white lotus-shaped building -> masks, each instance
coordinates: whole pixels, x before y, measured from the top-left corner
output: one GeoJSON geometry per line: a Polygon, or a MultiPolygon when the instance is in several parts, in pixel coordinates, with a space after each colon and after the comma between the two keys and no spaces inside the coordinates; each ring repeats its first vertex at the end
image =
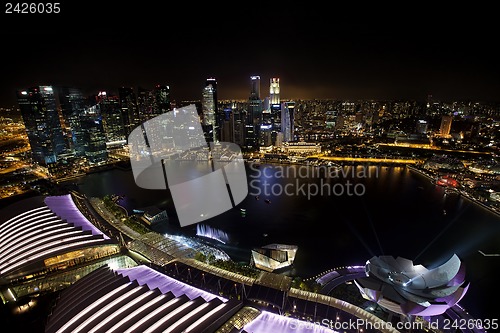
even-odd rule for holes
{"type": "Polygon", "coordinates": [[[374,257],[367,262],[365,267],[366,277],[356,279],[355,282],[363,297],[377,303],[381,306],[393,312],[406,315],[429,316],[440,315],[460,301],[467,291],[469,284],[465,284],[465,267],[455,253],[447,262],[440,266],[432,269],[428,269],[421,265],[414,265],[412,261],[401,257],[384,256],[374,257]]]}

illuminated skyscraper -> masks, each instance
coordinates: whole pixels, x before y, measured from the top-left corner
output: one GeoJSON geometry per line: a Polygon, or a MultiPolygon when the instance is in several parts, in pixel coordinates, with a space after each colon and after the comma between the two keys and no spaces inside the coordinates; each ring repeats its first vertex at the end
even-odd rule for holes
{"type": "Polygon", "coordinates": [[[253,100],[260,100],[260,76],[252,76],[250,77],[251,81],[251,88],[250,99],[253,100]]]}
{"type": "Polygon", "coordinates": [[[217,113],[218,102],[217,95],[217,80],[213,77],[211,77],[206,80],[206,87],[211,86],[213,91],[213,97],[215,108],[215,113],[217,113]]]}
{"type": "Polygon", "coordinates": [[[270,103],[271,105],[276,104],[280,104],[280,91],[279,78],[272,78],[270,81],[270,103]]]}
{"type": "Polygon", "coordinates": [[[105,162],[107,159],[106,136],[104,130],[102,117],[99,113],[97,106],[92,106],[80,115],[79,123],[80,121],[80,131],[79,140],[83,147],[84,154],[90,163],[96,163],[105,162]]]}
{"type": "Polygon", "coordinates": [[[119,90],[120,107],[121,109],[123,122],[124,122],[126,136],[137,126],[140,125],[141,121],[138,111],[136,97],[135,93],[133,88],[127,87],[120,87],[119,90]]]}
{"type": "Polygon", "coordinates": [[[427,121],[423,120],[418,120],[416,124],[416,133],[419,134],[426,134],[428,129],[428,125],[427,121]]]}
{"type": "Polygon", "coordinates": [[[59,154],[63,152],[66,148],[62,130],[61,124],[56,106],[56,101],[52,86],[40,86],[22,90],[17,92],[17,99],[26,130],[34,160],[42,164],[46,164],[56,162],[59,154]]]}
{"type": "Polygon", "coordinates": [[[59,87],[57,89],[60,106],[63,119],[63,132],[65,137],[68,142],[68,147],[74,152],[76,156],[84,156],[85,154],[84,147],[82,141],[80,126],[80,115],[83,114],[86,109],[89,105],[88,99],[84,97],[83,93],[77,89],[69,87],[59,87]]]}
{"type": "Polygon", "coordinates": [[[442,118],[440,128],[440,136],[443,137],[449,137],[451,128],[452,120],[452,116],[450,115],[443,115],[442,118]]]}
{"type": "Polygon", "coordinates": [[[119,104],[119,100],[118,96],[108,95],[105,91],[101,91],[96,98],[96,106],[98,110],[97,112],[101,114],[106,138],[107,145],[116,145],[125,143],[126,137],[125,126],[121,109],[119,104]]]}
{"type": "Polygon", "coordinates": [[[288,142],[294,140],[294,116],[295,102],[291,101],[287,102],[283,102],[281,109],[281,131],[283,134],[283,142],[288,142]]]}
{"type": "Polygon", "coordinates": [[[217,115],[216,110],[217,110],[216,91],[216,80],[213,78],[209,78],[206,83],[206,85],[203,89],[202,96],[202,104],[203,126],[207,138],[211,141],[216,141],[221,137],[217,133],[220,127],[217,123],[222,119],[217,119],[217,115]]]}
{"type": "Polygon", "coordinates": [[[140,87],[138,88],[137,103],[138,111],[140,119],[140,123],[141,123],[155,117],[156,115],[154,112],[154,104],[155,106],[153,91],[140,87]]]}
{"type": "Polygon", "coordinates": [[[169,86],[156,85],[154,91],[153,91],[155,103],[154,104],[154,113],[157,115],[170,111],[171,107],[170,106],[170,90],[169,86]]]}
{"type": "Polygon", "coordinates": [[[260,76],[251,76],[251,88],[249,100],[248,111],[248,117],[247,124],[245,132],[245,145],[249,148],[257,148],[258,146],[260,130],[260,127],[262,123],[262,116],[263,104],[260,98],[260,76]]]}

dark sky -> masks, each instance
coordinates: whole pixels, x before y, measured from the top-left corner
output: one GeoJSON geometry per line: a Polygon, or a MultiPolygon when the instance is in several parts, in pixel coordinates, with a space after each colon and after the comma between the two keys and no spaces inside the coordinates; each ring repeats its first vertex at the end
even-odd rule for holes
{"type": "Polygon", "coordinates": [[[290,7],[289,3],[234,2],[231,8],[206,2],[201,6],[187,1],[175,9],[170,2],[150,1],[120,2],[104,5],[96,1],[64,1],[60,14],[5,14],[2,8],[0,40],[2,57],[0,79],[0,107],[15,104],[15,90],[35,85],[53,84],[80,87],[88,94],[104,89],[115,93],[120,85],[150,88],[156,84],[170,85],[173,100],[199,99],[204,81],[209,76],[217,77],[219,98],[243,99],[248,98],[250,88],[249,75],[260,75],[262,80],[261,90],[266,97],[271,76],[280,78],[282,98],[389,99],[425,100],[429,93],[441,100],[500,101],[500,55],[497,50],[500,30],[492,8],[475,9],[468,7],[439,10],[421,2],[398,8],[365,7],[358,3],[351,6],[330,5],[326,7],[310,1],[300,3],[300,7],[290,7]]]}

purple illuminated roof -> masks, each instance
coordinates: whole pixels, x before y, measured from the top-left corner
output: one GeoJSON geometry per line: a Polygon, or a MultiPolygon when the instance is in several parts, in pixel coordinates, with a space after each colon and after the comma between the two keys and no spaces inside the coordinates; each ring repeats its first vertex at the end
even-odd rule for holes
{"type": "Polygon", "coordinates": [[[46,197],[44,201],[47,206],[57,215],[62,219],[66,220],[71,223],[82,228],[82,230],[86,230],[90,231],[94,235],[102,235],[105,240],[110,238],[104,234],[87,219],[79,210],[76,206],[71,197],[71,195],[67,195],[59,196],[50,196],[46,197]]]}
{"type": "Polygon", "coordinates": [[[227,299],[207,292],[196,288],[182,282],[176,280],[158,272],[144,265],[141,265],[136,267],[125,269],[118,269],[115,271],[122,275],[130,278],[130,280],[137,280],[140,285],[147,284],[150,289],[158,288],[163,293],[170,291],[177,297],[184,294],[191,299],[195,299],[196,297],[200,296],[207,301],[217,298],[225,302],[227,299]]]}
{"type": "Polygon", "coordinates": [[[248,332],[259,333],[273,332],[288,333],[335,333],[335,331],[327,327],[309,322],[283,316],[265,311],[263,311],[256,319],[244,326],[244,330],[248,332]]]}

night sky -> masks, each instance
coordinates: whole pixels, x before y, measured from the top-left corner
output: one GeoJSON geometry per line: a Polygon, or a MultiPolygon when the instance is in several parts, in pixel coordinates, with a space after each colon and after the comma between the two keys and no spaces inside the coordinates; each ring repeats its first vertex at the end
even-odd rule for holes
{"type": "Polygon", "coordinates": [[[79,87],[89,94],[102,90],[116,92],[119,86],[152,88],[156,84],[170,85],[172,98],[177,101],[199,99],[206,78],[213,75],[218,81],[219,99],[247,99],[250,91],[249,75],[261,75],[263,97],[267,96],[270,77],[280,77],[281,97],[285,99],[314,98],[357,99],[405,99],[425,101],[429,93],[439,100],[500,101],[500,55],[497,49],[499,31],[495,10],[486,7],[478,9],[468,7],[439,10],[421,2],[401,8],[364,7],[360,5],[322,7],[314,2],[302,2],[300,6],[288,8],[286,3],[234,2],[232,8],[224,8],[214,2],[206,2],[201,7],[187,1],[177,9],[167,2],[136,1],[129,6],[120,3],[104,5],[91,1],[65,1],[60,15],[6,14],[2,7],[0,41],[2,57],[0,79],[0,108],[16,104],[15,90],[35,85],[53,84],[79,87]]]}

